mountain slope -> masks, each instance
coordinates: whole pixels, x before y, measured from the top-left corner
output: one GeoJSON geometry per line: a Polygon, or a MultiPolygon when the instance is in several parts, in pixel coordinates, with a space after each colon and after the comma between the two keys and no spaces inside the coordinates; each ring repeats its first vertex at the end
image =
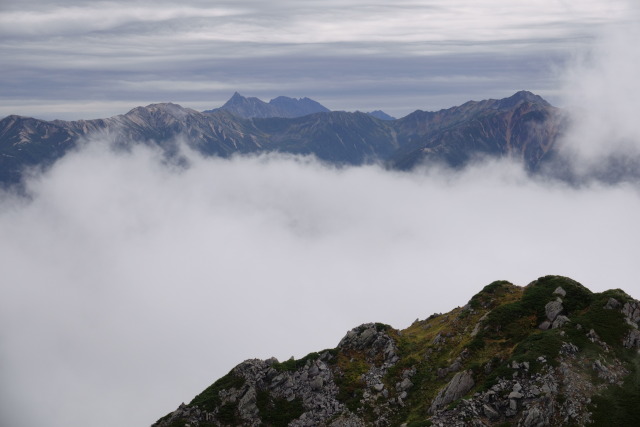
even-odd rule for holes
{"type": "MultiPolygon", "coordinates": [[[[435,112],[417,111],[399,120],[380,120],[366,113],[322,112],[295,117],[243,118],[224,108],[208,112],[200,112],[169,103],[157,104],[134,108],[126,114],[104,119],[48,122],[30,118],[10,116],[0,121],[0,179],[5,183],[19,182],[24,167],[50,164],[83,139],[94,138],[110,140],[121,146],[142,143],[159,146],[168,156],[178,153],[178,141],[183,141],[202,154],[226,157],[236,153],[282,152],[300,154],[312,154],[323,160],[338,164],[358,165],[375,162],[386,163],[392,168],[409,169],[428,161],[444,162],[454,167],[461,167],[479,156],[509,157],[521,160],[531,170],[537,170],[552,151],[565,122],[562,112],[530,92],[520,92],[511,97],[501,100],[471,101],[461,106],[435,112]]],[[[234,95],[240,104],[251,104],[246,108],[257,109],[271,105],[258,100],[234,95]]],[[[279,97],[272,101],[281,108],[288,108],[291,98],[279,97]]],[[[294,102],[298,107],[305,99],[294,102]]]]}
{"type": "Polygon", "coordinates": [[[464,306],[445,314],[435,314],[400,331],[384,324],[366,324],[349,331],[336,348],[310,354],[299,360],[246,360],[194,398],[154,424],[158,427],[207,426],[397,426],[471,426],[514,425],[527,427],[549,425],[632,425],[640,415],[640,303],[618,289],[595,294],[573,280],[558,276],[545,276],[522,288],[500,280],[488,285],[464,306]]]}
{"type": "Polygon", "coordinates": [[[267,103],[255,97],[245,97],[236,92],[222,107],[204,112],[214,112],[218,110],[224,110],[243,118],[269,118],[273,117],[290,118],[294,118],[321,112],[327,112],[331,111],[319,103],[306,97],[298,99],[280,96],[271,100],[267,103]]]}
{"type": "Polygon", "coordinates": [[[525,91],[521,91],[508,98],[500,100],[471,101],[459,106],[437,112],[429,112],[417,111],[397,121],[398,143],[403,146],[389,160],[393,167],[401,169],[409,169],[425,161],[443,161],[452,166],[462,166],[478,156],[505,156],[520,160],[531,170],[537,169],[560,135],[565,125],[566,119],[560,110],[553,107],[540,97],[525,91]]]}

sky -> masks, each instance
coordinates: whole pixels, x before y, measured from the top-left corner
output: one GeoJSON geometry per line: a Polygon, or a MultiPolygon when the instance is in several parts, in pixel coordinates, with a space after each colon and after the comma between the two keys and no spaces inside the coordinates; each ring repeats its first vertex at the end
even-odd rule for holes
{"type": "Polygon", "coordinates": [[[596,41],[601,29],[638,20],[638,3],[631,0],[531,0],[524,2],[497,0],[407,0],[390,2],[379,0],[267,1],[144,0],[140,1],[1,0],[0,11],[0,114],[17,114],[47,119],[91,119],[123,114],[136,106],[159,102],[172,102],[201,111],[221,106],[235,91],[267,101],[278,96],[311,97],[332,110],[365,111],[380,109],[399,118],[417,109],[436,110],[475,100],[506,97],[520,90],[530,90],[556,104],[561,103],[558,69],[596,41]]]}
{"type": "MultiPolygon", "coordinates": [[[[596,292],[617,287],[640,299],[640,227],[640,185],[634,181],[612,185],[591,181],[578,186],[526,175],[518,164],[500,160],[475,164],[461,172],[425,166],[411,173],[391,172],[376,166],[337,168],[306,157],[268,155],[227,159],[203,158],[183,145],[190,167],[167,165],[153,148],[138,145],[130,154],[111,150],[110,142],[95,136],[44,173],[34,171],[26,181],[28,197],[0,190],[0,257],[2,264],[0,311],[0,424],[14,427],[147,426],[205,388],[244,359],[276,357],[281,360],[336,346],[348,330],[366,322],[382,322],[403,329],[416,320],[460,306],[493,280],[508,280],[521,287],[546,274],[568,275],[596,292]]],[[[630,48],[638,41],[637,9],[627,2],[516,2],[398,2],[392,9],[376,2],[349,2],[347,8],[328,2],[219,3],[214,10],[204,2],[136,4],[27,1],[1,5],[0,24],[2,54],[16,61],[2,61],[1,108],[33,116],[108,116],[148,102],[171,100],[199,110],[220,104],[236,90],[248,96],[309,96],[334,109],[383,109],[395,114],[441,102],[443,107],[471,98],[501,97],[523,87],[572,106],[572,126],[559,147],[576,170],[589,172],[606,156],[639,154],[640,53],[630,48]]]]}

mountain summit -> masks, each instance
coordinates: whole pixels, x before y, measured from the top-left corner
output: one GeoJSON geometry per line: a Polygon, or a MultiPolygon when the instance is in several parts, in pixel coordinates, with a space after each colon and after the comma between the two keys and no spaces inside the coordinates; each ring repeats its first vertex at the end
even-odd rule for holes
{"type": "Polygon", "coordinates": [[[595,294],[574,280],[559,276],[545,276],[521,288],[503,280],[491,283],[464,305],[445,314],[434,314],[401,331],[380,323],[363,324],[349,331],[335,348],[312,353],[298,360],[248,360],[238,365],[192,400],[157,421],[153,427],[216,426],[325,426],[329,427],[400,426],[513,426],[526,427],[575,425],[624,426],[636,425],[640,415],[640,302],[618,289],[595,294]]]}
{"type": "Polygon", "coordinates": [[[271,100],[267,103],[255,97],[245,97],[236,92],[221,108],[207,111],[205,112],[212,112],[218,110],[224,110],[243,118],[270,118],[274,117],[293,118],[305,116],[311,114],[331,111],[319,103],[306,97],[298,99],[281,96],[271,100]]]}
{"type": "Polygon", "coordinates": [[[82,139],[95,135],[111,138],[119,145],[142,143],[156,145],[170,154],[175,152],[175,139],[183,139],[195,150],[205,155],[227,156],[246,153],[279,152],[315,156],[330,163],[357,165],[378,162],[396,169],[408,169],[430,162],[442,162],[454,167],[461,167],[478,157],[507,157],[519,160],[533,172],[553,154],[555,143],[565,127],[565,115],[538,96],[524,91],[500,100],[470,101],[464,104],[435,112],[416,111],[398,120],[379,120],[370,113],[330,111],[313,100],[278,97],[266,103],[256,98],[247,98],[237,93],[221,108],[203,113],[169,103],[149,105],[135,108],[126,114],[104,119],[69,121],[45,121],[19,116],[8,116],[0,121],[0,183],[19,183],[24,167],[46,166],[62,156],[82,139]]]}

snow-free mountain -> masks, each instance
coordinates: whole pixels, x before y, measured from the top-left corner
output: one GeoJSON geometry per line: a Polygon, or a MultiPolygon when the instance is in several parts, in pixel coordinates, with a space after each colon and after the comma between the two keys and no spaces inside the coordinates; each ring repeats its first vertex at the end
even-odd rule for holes
{"type": "Polygon", "coordinates": [[[455,167],[463,166],[470,161],[482,156],[514,158],[520,161],[531,171],[538,170],[546,160],[553,157],[554,147],[567,122],[562,111],[531,92],[521,91],[508,98],[468,102],[462,105],[434,112],[416,111],[398,120],[381,120],[370,114],[358,112],[329,111],[313,100],[279,97],[266,103],[256,98],[246,98],[236,93],[225,105],[217,109],[201,112],[170,103],[163,103],[134,108],[125,114],[103,119],[70,121],[47,121],[13,115],[0,120],[0,182],[18,183],[26,166],[47,166],[86,139],[108,139],[120,147],[140,143],[158,146],[169,156],[176,155],[180,140],[204,155],[227,157],[235,154],[277,152],[315,156],[324,161],[344,165],[379,163],[398,169],[410,169],[427,161],[440,161],[455,167]]]}
{"type": "Polygon", "coordinates": [[[298,360],[246,360],[194,397],[157,421],[153,427],[224,426],[368,427],[381,426],[423,427],[428,426],[507,426],[530,427],[555,426],[635,426],[640,416],[640,303],[618,288],[596,294],[574,280],[559,276],[545,276],[522,288],[505,281],[496,281],[486,286],[467,303],[444,314],[436,313],[400,331],[382,323],[363,324],[349,331],[334,348],[316,351],[298,360]]]}
{"type": "Polygon", "coordinates": [[[319,103],[306,97],[298,99],[284,96],[280,96],[271,100],[267,103],[255,97],[245,97],[236,92],[220,109],[208,110],[204,112],[213,112],[217,110],[224,110],[243,118],[270,118],[274,117],[293,118],[300,117],[315,113],[329,112],[330,110],[319,103]]]}

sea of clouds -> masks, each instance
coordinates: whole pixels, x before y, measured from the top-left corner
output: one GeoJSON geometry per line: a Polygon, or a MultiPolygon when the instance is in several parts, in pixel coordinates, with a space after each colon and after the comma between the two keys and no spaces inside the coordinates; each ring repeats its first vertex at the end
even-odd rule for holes
{"type": "MultiPolygon", "coordinates": [[[[383,322],[402,329],[418,319],[463,305],[486,284],[501,278],[522,286],[547,273],[567,275],[595,291],[619,287],[640,298],[640,226],[640,188],[636,181],[606,184],[595,181],[573,186],[557,180],[528,176],[519,164],[508,161],[481,162],[459,172],[427,166],[410,173],[388,171],[378,166],[336,168],[307,157],[269,155],[223,159],[202,157],[184,148],[188,167],[167,163],[160,152],[141,144],[128,152],[113,150],[108,141],[94,139],[68,155],[45,172],[32,174],[26,184],[26,197],[7,190],[0,194],[0,258],[2,262],[2,297],[0,303],[0,415],[3,424],[15,427],[132,426],[147,425],[192,397],[244,359],[276,357],[280,360],[335,346],[348,329],[365,322],[383,322]]],[[[589,60],[575,61],[567,91],[582,108],[565,143],[567,158],[583,172],[593,167],[598,156],[637,152],[640,124],[630,116],[640,100],[622,95],[638,93],[637,73],[610,74],[610,67],[639,67],[638,57],[615,48],[629,33],[604,38],[589,60]],[[611,85],[606,81],[627,76],[628,82],[611,85]]]]}

